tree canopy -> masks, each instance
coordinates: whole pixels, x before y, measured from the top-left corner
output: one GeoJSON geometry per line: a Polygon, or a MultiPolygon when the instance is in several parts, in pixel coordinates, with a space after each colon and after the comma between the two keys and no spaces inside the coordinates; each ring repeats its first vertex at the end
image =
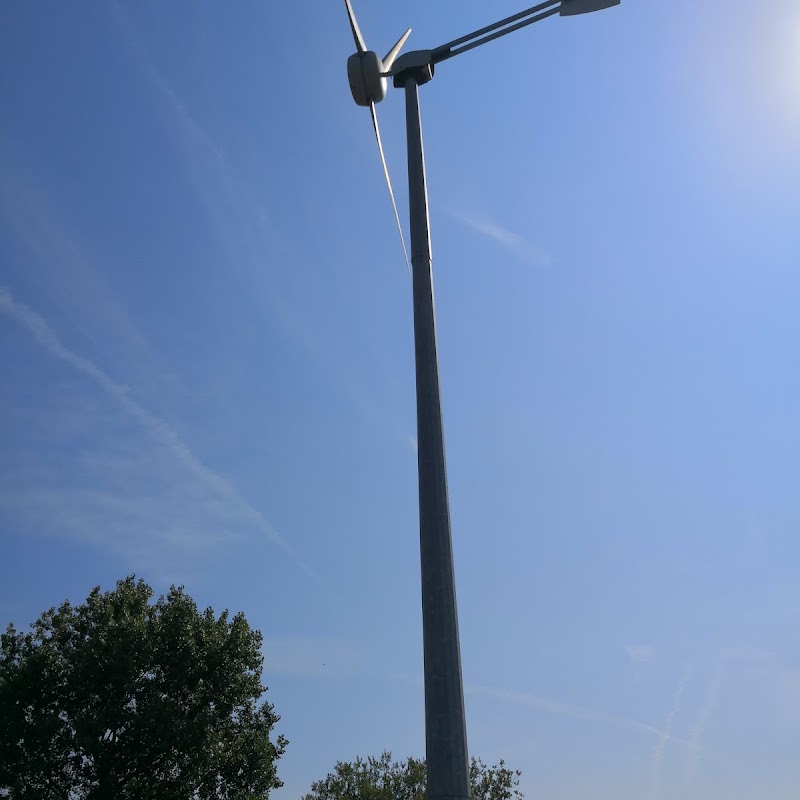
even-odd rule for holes
{"type": "MultiPolygon", "coordinates": [[[[403,762],[392,761],[391,752],[384,752],[380,757],[357,758],[352,762],[337,762],[332,773],[313,784],[310,792],[302,800],[425,800],[426,774],[426,761],[409,758],[403,762]]],[[[486,766],[482,760],[473,757],[470,766],[470,777],[472,800],[520,800],[524,797],[518,788],[520,772],[507,768],[502,760],[496,766],[486,766]]]]}
{"type": "Polygon", "coordinates": [[[268,797],[270,790],[281,786],[275,767],[287,744],[285,737],[269,738],[278,717],[262,696],[267,689],[262,684],[261,633],[251,629],[243,615],[215,614],[210,608],[201,613],[182,587],[174,587],[152,604],[153,590],[133,576],[118,582],[115,590],[103,594],[97,586],[82,605],[63,604],[42,614],[27,633],[18,632],[11,624],[0,639],[0,796],[14,800],[136,800],[153,797],[163,800],[258,800],[268,797]]]}

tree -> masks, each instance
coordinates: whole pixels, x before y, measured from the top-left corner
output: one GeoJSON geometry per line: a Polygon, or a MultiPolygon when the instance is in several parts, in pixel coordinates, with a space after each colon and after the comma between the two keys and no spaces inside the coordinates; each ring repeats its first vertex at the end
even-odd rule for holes
{"type": "Polygon", "coordinates": [[[135,800],[148,797],[163,800],[259,800],[281,785],[275,767],[288,742],[280,735],[273,742],[269,735],[279,718],[263,699],[261,633],[252,630],[241,613],[230,618],[226,610],[216,618],[211,608],[201,612],[180,586],[151,604],[153,590],[132,575],[105,594],[95,587],[84,604],[73,606],[67,602],[42,614],[25,635],[10,625],[0,639],[0,796],[12,800],[135,800]]]}
{"type": "MultiPolygon", "coordinates": [[[[353,763],[337,762],[332,773],[325,778],[312,784],[311,791],[302,800],[425,800],[426,774],[425,761],[409,758],[404,762],[393,762],[390,752],[385,752],[378,758],[370,757],[363,761],[359,756],[353,763]]],[[[502,760],[496,766],[488,767],[479,759],[473,757],[470,766],[470,776],[472,800],[522,800],[523,796],[518,787],[521,772],[508,769],[502,760]]]]}

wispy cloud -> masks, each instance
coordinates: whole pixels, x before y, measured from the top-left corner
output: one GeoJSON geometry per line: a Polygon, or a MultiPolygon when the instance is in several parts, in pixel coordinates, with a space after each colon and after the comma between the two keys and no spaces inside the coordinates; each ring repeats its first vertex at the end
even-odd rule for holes
{"type": "Polygon", "coordinates": [[[586,707],[559,701],[529,693],[510,691],[491,687],[471,685],[464,690],[469,694],[486,696],[517,704],[528,705],[555,714],[589,722],[624,728],[662,740],[687,744],[686,741],[674,737],[669,733],[648,724],[635,720],[611,715],[586,707]]]}
{"type": "MultiPolygon", "coordinates": [[[[231,481],[217,473],[202,462],[169,423],[153,414],[135,399],[128,387],[115,381],[95,363],[66,347],[41,315],[26,305],[16,300],[6,288],[0,287],[0,311],[24,328],[42,348],[90,381],[114,401],[126,417],[136,422],[156,446],[161,455],[180,467],[192,479],[194,492],[203,495],[207,505],[212,503],[226,520],[241,532],[254,531],[269,539],[309,576],[317,578],[315,571],[299,557],[288,543],[270,524],[261,513],[240,495],[231,481]]],[[[72,492],[73,511],[91,509],[89,515],[104,507],[113,511],[115,503],[120,520],[126,517],[119,505],[125,501],[90,492],[80,495],[72,492]]],[[[39,489],[23,494],[17,500],[41,504],[45,500],[59,500],[58,492],[43,493],[39,489]]],[[[175,540],[185,536],[180,530],[174,528],[170,534],[175,540]]]]}
{"type": "Polygon", "coordinates": [[[453,212],[453,216],[462,223],[477,233],[491,239],[517,256],[539,267],[547,267],[552,265],[552,259],[548,253],[533,244],[526,238],[505,228],[484,216],[473,215],[453,212]]]}
{"type": "MultiPolygon", "coordinates": [[[[306,259],[304,242],[292,240],[273,220],[272,204],[264,186],[252,181],[252,174],[257,172],[261,149],[243,129],[236,132],[237,147],[232,148],[187,105],[158,66],[121,3],[112,3],[118,30],[133,59],[157,97],[181,151],[186,172],[208,218],[210,229],[225,258],[226,281],[240,290],[246,308],[252,304],[259,309],[259,318],[266,321],[302,351],[329,381],[333,389],[346,398],[367,417],[389,430],[400,444],[407,438],[406,414],[396,407],[396,393],[374,385],[380,381],[381,369],[365,370],[353,356],[353,342],[345,340],[340,315],[331,303],[326,287],[336,286],[335,270],[320,271],[317,260],[306,259]],[[291,263],[291,270],[281,267],[291,263]]],[[[218,112],[215,119],[229,130],[236,129],[235,121],[218,112]]],[[[373,366],[386,369],[387,360],[372,352],[373,366]]],[[[342,273],[343,279],[351,281],[353,276],[342,273]]]]}
{"type": "Polygon", "coordinates": [[[654,646],[649,644],[632,644],[625,647],[626,652],[633,667],[636,668],[652,662],[656,656],[656,650],[654,646]]]}
{"type": "Polygon", "coordinates": [[[98,256],[69,225],[68,215],[54,207],[46,188],[12,144],[0,144],[0,170],[5,178],[0,184],[0,209],[5,233],[19,246],[20,257],[11,257],[6,266],[8,284],[16,287],[33,285],[37,294],[90,343],[94,352],[109,356],[112,340],[115,359],[122,357],[126,360],[126,372],[151,387],[180,388],[180,382],[175,374],[168,370],[159,349],[145,336],[127,309],[124,301],[113,288],[109,277],[114,271],[114,256],[98,256]]]}
{"type": "Polygon", "coordinates": [[[687,666],[680,679],[673,696],[670,710],[667,715],[660,736],[652,751],[650,795],[651,800],[657,800],[660,792],[663,762],[667,744],[671,737],[674,721],[681,709],[681,703],[683,695],[691,675],[691,667],[687,666]]]}

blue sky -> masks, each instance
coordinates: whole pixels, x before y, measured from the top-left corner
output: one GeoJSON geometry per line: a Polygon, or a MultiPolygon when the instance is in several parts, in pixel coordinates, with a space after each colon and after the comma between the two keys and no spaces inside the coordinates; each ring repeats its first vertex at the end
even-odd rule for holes
{"type": "MultiPolygon", "coordinates": [[[[561,800],[790,800],[800,791],[800,582],[800,372],[800,8],[791,0],[759,4],[628,0],[620,7],[588,18],[553,19],[441,65],[421,96],[428,166],[442,381],[470,750],[522,770],[525,796],[561,800]]],[[[296,798],[339,760],[390,749],[398,756],[424,753],[411,293],[367,113],[352,104],[344,71],[352,42],[342,3],[176,3],[7,4],[0,13],[0,364],[0,624],[24,625],[49,606],[136,572],[160,591],[181,582],[200,604],[242,611],[265,634],[266,682],[288,739],[277,800],[296,798]]],[[[368,44],[382,52],[410,25],[409,47],[432,47],[520,9],[510,1],[383,4],[363,0],[355,5],[368,44]]],[[[403,218],[406,204],[402,95],[392,90],[378,111],[403,218]]]]}

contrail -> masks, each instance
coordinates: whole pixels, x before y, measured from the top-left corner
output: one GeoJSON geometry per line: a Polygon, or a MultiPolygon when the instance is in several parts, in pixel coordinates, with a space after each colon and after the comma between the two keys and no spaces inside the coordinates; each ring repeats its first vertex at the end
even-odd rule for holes
{"type": "Polygon", "coordinates": [[[203,464],[171,426],[131,398],[128,387],[116,382],[90,360],[72,351],[63,344],[42,316],[26,305],[15,300],[6,287],[0,287],[0,310],[25,328],[44,349],[90,379],[116,401],[127,415],[137,420],[148,433],[165,447],[202,485],[227,501],[237,517],[249,523],[283,550],[307,575],[316,580],[320,580],[318,574],[298,556],[283,538],[255,508],[241,496],[231,482],[203,464]]]}
{"type": "Polygon", "coordinates": [[[552,263],[552,259],[546,252],[535,246],[519,235],[485,218],[453,212],[452,216],[478,233],[491,239],[530,262],[540,267],[549,267],[552,263]]]}
{"type": "Polygon", "coordinates": [[[702,739],[712,713],[716,705],[724,675],[726,662],[728,655],[724,653],[720,658],[707,690],[704,704],[701,708],[695,725],[689,736],[689,747],[687,753],[687,782],[691,790],[697,774],[702,746],[702,739]]]}
{"type": "Polygon", "coordinates": [[[662,732],[652,752],[651,781],[650,796],[651,800],[658,800],[660,789],[663,762],[666,746],[671,737],[674,720],[681,709],[681,701],[691,673],[691,667],[687,665],[674,693],[671,708],[665,720],[662,732]]]}

